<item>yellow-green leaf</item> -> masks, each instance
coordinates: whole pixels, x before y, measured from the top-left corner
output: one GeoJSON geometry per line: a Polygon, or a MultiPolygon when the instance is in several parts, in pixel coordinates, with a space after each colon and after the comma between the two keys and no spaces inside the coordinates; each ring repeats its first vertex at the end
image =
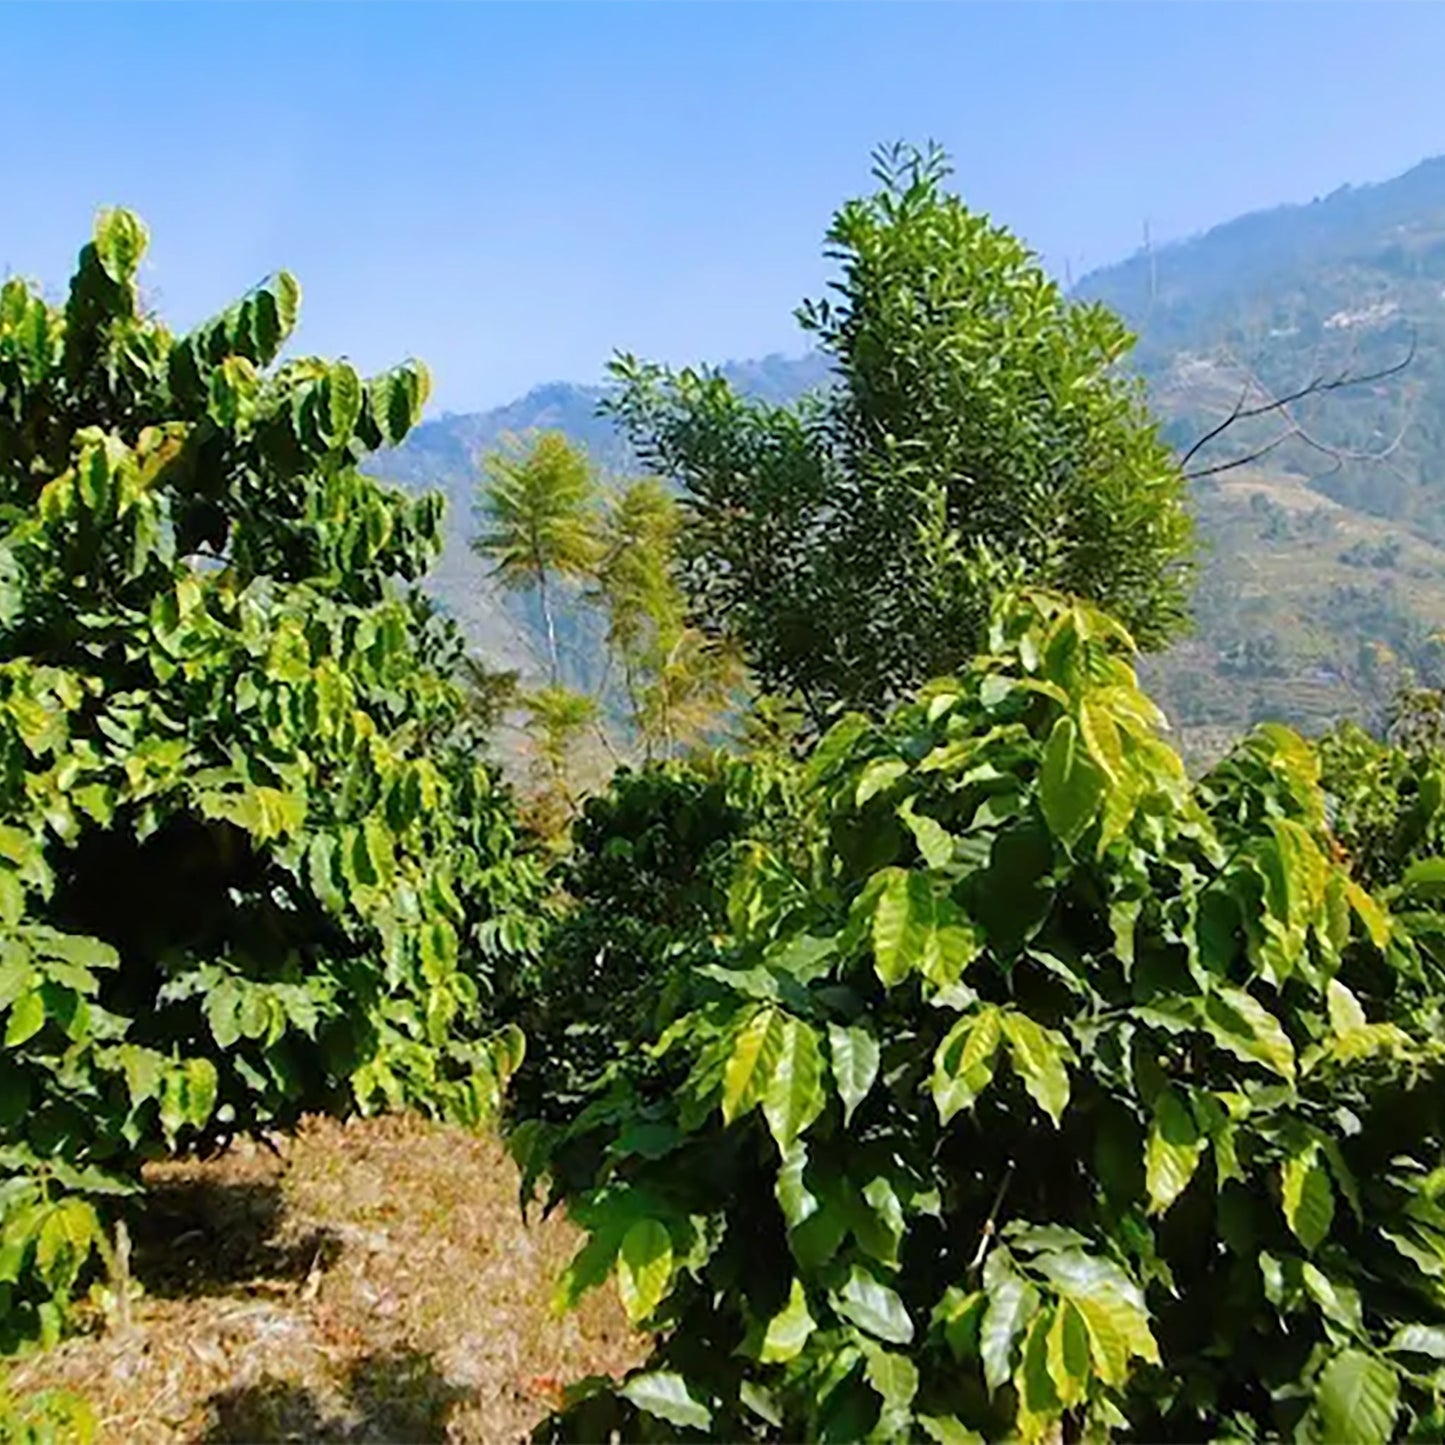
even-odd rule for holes
{"type": "Polygon", "coordinates": [[[1064,1061],[1065,1046],[1060,1038],[1023,1013],[1009,1011],[1001,1015],[1002,1030],[1009,1043],[1012,1061],[1028,1092],[1058,1126],[1069,1098],[1069,1080],[1064,1061]]]}
{"type": "Polygon", "coordinates": [[[1083,1399],[1086,1391],[1089,1373],[1090,1347],[1087,1326],[1071,1301],[1065,1299],[1060,1301],[1048,1334],[1047,1349],[1048,1370],[1061,1403],[1067,1408],[1083,1399]]]}
{"type": "Polygon", "coordinates": [[[1398,1410],[1399,1376],[1394,1367],[1375,1356],[1359,1349],[1348,1349],[1335,1357],[1322,1372],[1316,1389],[1315,1402],[1325,1441],[1351,1445],[1383,1445],[1393,1438],[1398,1410]]]}
{"type": "Polygon", "coordinates": [[[826,1103],[823,1081],[823,1062],[817,1034],[810,1024],[789,1017],[783,1025],[780,1047],[763,1100],[763,1111],[780,1152],[788,1153],[799,1135],[818,1117],[826,1103]]]}
{"type": "Polygon", "coordinates": [[[1313,1250],[1328,1236],[1334,1213],[1333,1188],[1326,1168],[1320,1159],[1318,1146],[1310,1141],[1283,1162],[1281,1178],[1281,1202],[1287,1225],[1308,1251],[1313,1250]]]}
{"type": "Polygon", "coordinates": [[[782,1048],[785,1023],[785,1016],[776,1008],[763,1008],[737,1035],[724,1072],[722,1106],[724,1121],[730,1123],[760,1103],[767,1091],[782,1048]]]}
{"type": "Polygon", "coordinates": [[[1146,1189],[1149,1200],[1149,1212],[1159,1214],[1167,1210],[1189,1184],[1198,1166],[1206,1142],[1201,1136],[1193,1113],[1184,1099],[1173,1088],[1165,1088],[1157,1097],[1146,1147],[1146,1189]]]}
{"type": "Polygon", "coordinates": [[[23,994],[12,1005],[6,1027],[5,1038],[5,1047],[16,1047],[26,1042],[41,1029],[45,1021],[45,1009],[43,997],[37,989],[23,994]]]}
{"type": "Polygon", "coordinates": [[[769,1321],[758,1357],[762,1363],[784,1363],[793,1359],[802,1351],[816,1325],[808,1307],[806,1294],[800,1281],[795,1277],[791,1285],[788,1302],[782,1310],[769,1321]]]}
{"type": "Polygon", "coordinates": [[[941,1122],[947,1124],[961,1110],[970,1106],[993,1078],[993,1062],[1001,1037],[998,1009],[988,1008],[977,1015],[962,1018],[944,1039],[936,1052],[931,1091],[941,1122]]]}
{"type": "Polygon", "coordinates": [[[1081,835],[1096,815],[1103,792],[1104,779],[1098,766],[1090,760],[1080,740],[1078,727],[1072,718],[1065,716],[1056,721],[1045,746],[1039,778],[1040,803],[1049,827],[1058,838],[1070,845],[1081,835]]]}
{"type": "Polygon", "coordinates": [[[665,1297],[672,1281],[674,1266],[670,1235],[665,1226],[655,1219],[645,1218],[634,1222],[624,1235],[617,1259],[617,1275],[619,1295],[630,1320],[636,1325],[651,1317],[665,1297]]]}

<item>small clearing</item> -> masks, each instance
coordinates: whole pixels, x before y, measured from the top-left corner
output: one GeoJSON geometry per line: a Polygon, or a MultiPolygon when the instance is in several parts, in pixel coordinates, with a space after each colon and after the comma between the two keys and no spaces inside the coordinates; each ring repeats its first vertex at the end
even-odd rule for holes
{"type": "Polygon", "coordinates": [[[101,1441],[174,1445],[184,1442],[504,1442],[522,1440],[558,1398],[562,1383],[595,1373],[621,1373],[641,1359],[644,1347],[611,1291],[593,1293],[577,1313],[560,1318],[550,1309],[554,1283],[578,1244],[578,1232],[560,1217],[522,1222],[516,1170],[496,1138],[399,1116],[342,1123],[314,1118],[273,1148],[243,1140],[211,1160],[150,1166],[134,1216],[134,1276],[144,1287],[127,1324],[96,1319],[88,1333],[15,1363],[8,1374],[13,1393],[58,1386],[86,1396],[98,1418],[101,1441]]]}

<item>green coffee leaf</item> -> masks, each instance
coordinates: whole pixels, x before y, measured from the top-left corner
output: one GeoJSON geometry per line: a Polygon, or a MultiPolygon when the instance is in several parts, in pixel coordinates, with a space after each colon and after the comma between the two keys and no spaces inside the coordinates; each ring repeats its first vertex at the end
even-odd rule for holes
{"type": "Polygon", "coordinates": [[[1077,702],[1078,732],[1090,758],[1102,773],[1107,783],[1116,786],[1123,781],[1125,769],[1121,741],[1117,721],[1106,704],[1085,693],[1077,702]]]}
{"type": "Polygon", "coordinates": [[[1315,1392],[1315,1403],[1325,1439],[1330,1442],[1347,1442],[1351,1445],[1385,1445],[1393,1436],[1398,1409],[1399,1377],[1395,1369],[1375,1356],[1358,1349],[1349,1349],[1336,1356],[1322,1372],[1315,1392]]]}
{"type": "Polygon", "coordinates": [[[1075,1306],[1066,1299],[1060,1302],[1049,1330],[1047,1344],[1047,1368],[1059,1400],[1066,1408],[1084,1399],[1090,1371],[1090,1345],[1087,1325],[1075,1306]]]}
{"type": "Polygon", "coordinates": [[[693,1395],[685,1379],[675,1372],[655,1371],[631,1376],[619,1392],[639,1409],[679,1428],[705,1430],[711,1426],[712,1416],[710,1409],[693,1395]]]}
{"type": "Polygon", "coordinates": [[[1156,1099],[1145,1153],[1146,1183],[1150,1213],[1160,1214],[1167,1210],[1189,1184],[1197,1168],[1206,1143],[1201,1136],[1193,1113],[1181,1095],[1172,1088],[1165,1088],[1156,1099]]]}
{"type": "Polygon", "coordinates": [[[854,1111],[871,1090],[877,1075],[881,1054],[879,1043],[865,1023],[848,1026],[831,1023],[828,1026],[829,1056],[832,1074],[844,1107],[844,1123],[849,1123],[854,1111]]]}
{"type": "Polygon", "coordinates": [[[780,1151],[787,1153],[797,1139],[822,1112],[826,1103],[822,1054],[817,1033],[810,1025],[800,1020],[789,1018],[784,1023],[776,1058],[763,1100],[763,1113],[780,1151]]]}
{"type": "Polygon", "coordinates": [[[1388,1347],[1393,1352],[1424,1355],[1439,1360],[1445,1360],[1445,1326],[1432,1326],[1411,1324],[1402,1326],[1397,1330],[1388,1347]]]}
{"type": "Polygon", "coordinates": [[[931,885],[926,875],[891,867],[882,873],[883,881],[874,906],[872,932],[876,972],[887,988],[897,985],[920,963],[926,935],[933,922],[933,898],[931,885]]]}
{"type": "Polygon", "coordinates": [[[1245,990],[1219,985],[1204,1001],[1205,1022],[1216,1041],[1244,1060],[1262,1063],[1291,1082],[1295,1076],[1295,1055],[1292,1043],[1275,1015],[1245,990]]]}
{"type": "MultiPolygon", "coordinates": [[[[1363,1009],[1355,995],[1339,979],[1332,979],[1327,986],[1327,1002],[1331,1028],[1337,1037],[1345,1038],[1366,1028],[1367,1020],[1363,1009]]],[[[1445,860],[1433,860],[1444,864],[1445,860]]]]}
{"type": "Polygon", "coordinates": [[[1021,1433],[1033,1434],[1027,1426],[1028,1417],[1049,1418],[1061,1413],[1062,1403],[1053,1383],[1050,1367],[1048,1343],[1054,1311],[1046,1307],[1038,1312],[1029,1323],[1015,1379],[1019,1397],[1020,1420],[1026,1427],[1021,1433]]]}
{"type": "Polygon", "coordinates": [[[788,1302],[783,1309],[769,1321],[758,1358],[762,1363],[784,1363],[793,1359],[801,1352],[816,1326],[808,1307],[806,1294],[800,1281],[795,1277],[791,1284],[788,1302]]]}
{"type": "Polygon", "coordinates": [[[913,1324],[900,1298],[894,1291],[858,1265],[854,1265],[844,1286],[830,1297],[830,1302],[837,1313],[874,1337],[893,1344],[906,1345],[913,1340],[913,1324]]]}
{"type": "Polygon", "coordinates": [[[1320,1159],[1318,1146],[1310,1141],[1285,1160],[1281,1172],[1281,1200],[1285,1219],[1291,1230],[1307,1250],[1315,1250],[1328,1235],[1334,1215],[1334,1195],[1328,1171],[1320,1159]]]}
{"type": "Polygon", "coordinates": [[[919,1381],[918,1370],[910,1358],[906,1355],[876,1347],[866,1349],[865,1378],[880,1398],[886,1410],[893,1412],[902,1412],[909,1409],[917,1392],[919,1381]]]}
{"type": "Polygon", "coordinates": [[[724,1122],[730,1123],[760,1103],[766,1094],[782,1051],[787,1019],[777,1008],[765,1008],[758,1011],[738,1034],[724,1072],[722,1106],[724,1122]]]}
{"type": "Polygon", "coordinates": [[[855,794],[855,806],[861,809],[876,795],[886,790],[909,771],[908,762],[898,758],[873,759],[865,768],[858,783],[855,794]]]}
{"type": "Polygon", "coordinates": [[[12,1005],[7,1022],[4,1041],[6,1047],[19,1047],[40,1031],[45,1021],[45,1007],[42,994],[37,990],[20,995],[12,1005]]]}
{"type": "Polygon", "coordinates": [[[913,836],[925,865],[930,868],[943,868],[952,860],[955,849],[955,838],[937,820],[915,811],[914,801],[911,797],[897,809],[897,815],[909,829],[913,836]]]}
{"type": "Polygon", "coordinates": [[[1012,1272],[1003,1272],[995,1282],[987,1283],[988,1301],[980,1332],[979,1352],[983,1363],[985,1380],[991,1391],[997,1391],[1012,1374],[1014,1344],[1038,1306],[1038,1292],[1023,1278],[1012,1272]]]}
{"type": "Polygon", "coordinates": [[[1104,777],[1100,769],[1088,756],[1073,718],[1065,716],[1055,722],[1045,746],[1039,778],[1040,803],[1051,831],[1062,841],[1070,845],[1082,834],[1096,815],[1103,794],[1104,777]]]}
{"type": "Polygon", "coordinates": [[[1058,1126],[1069,1097],[1069,1081],[1064,1062],[1066,1047],[1060,1037],[1047,1030],[1026,1015],[1015,1011],[1008,1011],[1000,1015],[1003,1032],[1008,1041],[1013,1064],[1030,1095],[1058,1126]]]}
{"type": "Polygon", "coordinates": [[[947,1124],[962,1109],[969,1107],[993,1078],[993,1063],[1001,1038],[1000,1015],[998,1009],[988,1008],[973,1016],[966,1016],[956,1024],[937,1049],[931,1084],[931,1092],[942,1123],[947,1124]]]}
{"type": "Polygon", "coordinates": [[[209,1120],[217,1099],[219,1083],[216,1067],[210,1059],[191,1059],[184,1066],[186,1120],[197,1128],[203,1127],[209,1120]]]}
{"type": "Polygon", "coordinates": [[[653,1315],[668,1292],[673,1278],[674,1261],[670,1235],[665,1226],[655,1219],[645,1218],[635,1222],[624,1235],[617,1259],[618,1290],[626,1313],[633,1324],[641,1323],[653,1315]]]}
{"type": "Polygon", "coordinates": [[[918,1415],[916,1419],[918,1425],[928,1437],[938,1445],[985,1445],[985,1436],[963,1425],[956,1416],[918,1415]]]}

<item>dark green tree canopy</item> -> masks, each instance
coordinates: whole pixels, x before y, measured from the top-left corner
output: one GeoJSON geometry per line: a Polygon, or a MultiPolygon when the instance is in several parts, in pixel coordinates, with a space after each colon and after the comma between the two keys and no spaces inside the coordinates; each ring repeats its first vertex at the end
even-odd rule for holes
{"type": "Polygon", "coordinates": [[[828,234],[828,255],[842,267],[832,299],[805,303],[797,317],[836,368],[836,386],[796,407],[746,402],[716,373],[670,370],[625,356],[613,365],[623,390],[611,405],[648,466],[682,485],[691,512],[686,576],[700,619],[740,640],[764,687],[799,691],[817,714],[836,702],[876,709],[928,677],[948,673],[980,648],[991,598],[1007,584],[1041,585],[1080,595],[1110,608],[1147,648],[1159,646],[1183,628],[1192,538],[1181,473],[1133,385],[1116,371],[1134,340],[1112,312],[1067,300],[1020,241],[943,189],[948,170],[942,154],[898,148],[879,154],[877,194],[842,206],[828,234]]]}

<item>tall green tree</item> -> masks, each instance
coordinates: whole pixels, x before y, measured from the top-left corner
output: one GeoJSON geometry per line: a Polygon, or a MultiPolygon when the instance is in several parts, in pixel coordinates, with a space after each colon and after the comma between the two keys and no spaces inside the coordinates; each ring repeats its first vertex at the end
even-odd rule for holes
{"type": "Polygon", "coordinates": [[[1005,586],[1029,582],[1080,595],[1113,609],[1147,649],[1167,642],[1183,627],[1192,538],[1181,473],[1133,385],[1117,373],[1133,339],[1111,312],[1067,300],[1020,241],[943,188],[949,170],[942,153],[898,147],[877,156],[878,192],[840,208],[827,235],[827,255],[841,264],[832,299],[804,303],[797,318],[835,368],[836,385],[794,407],[746,402],[717,373],[669,370],[625,355],[613,365],[622,390],[610,405],[648,467],[680,485],[685,499],[684,578],[696,619],[738,640],[764,689],[799,693],[818,719],[836,702],[877,710],[924,679],[953,670],[982,646],[990,599],[1005,586]]]}
{"type": "Polygon", "coordinates": [[[543,618],[552,687],[562,684],[553,588],[557,580],[579,581],[591,576],[597,561],[596,503],[597,483],[586,453],[572,446],[561,432],[544,432],[529,444],[517,439],[484,457],[485,478],[480,492],[479,509],[483,529],[472,541],[473,550],[492,561],[495,575],[509,590],[535,590],[543,618]]]}
{"type": "Polygon", "coordinates": [[[683,517],[676,497],[657,479],[639,478],[613,487],[599,480],[586,454],[557,431],[514,441],[484,458],[478,510],[484,526],[471,543],[506,587],[535,596],[541,612],[550,670],[545,686],[518,694],[534,754],[534,821],[545,834],[557,834],[577,813],[579,752],[591,737],[614,762],[630,755],[644,760],[673,755],[715,730],[743,680],[736,649],[692,626],[676,573],[676,554],[683,517]],[[562,635],[599,635],[607,657],[594,686],[585,691],[564,683],[562,635]]]}
{"type": "Polygon", "coordinates": [[[708,636],[689,623],[685,601],[674,570],[677,546],[684,519],[676,498],[655,478],[639,478],[610,499],[602,524],[600,556],[592,596],[606,614],[608,650],[621,663],[632,739],[645,761],[697,742],[714,729],[742,683],[743,671],[735,650],[724,641],[708,636]]]}

